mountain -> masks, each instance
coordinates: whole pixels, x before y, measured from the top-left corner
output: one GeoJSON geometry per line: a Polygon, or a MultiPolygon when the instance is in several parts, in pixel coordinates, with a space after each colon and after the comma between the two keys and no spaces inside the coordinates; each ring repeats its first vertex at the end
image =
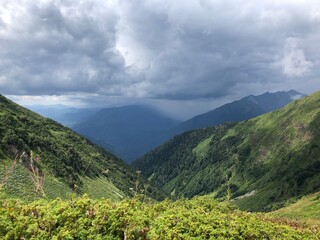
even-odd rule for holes
{"type": "Polygon", "coordinates": [[[282,107],[297,98],[305,96],[298,92],[292,90],[287,92],[266,93],[259,96],[249,96],[237,101],[229,103],[209,112],[195,117],[182,123],[172,119],[150,108],[142,106],[128,106],[104,109],[85,120],[73,126],[75,131],[85,136],[94,142],[124,159],[129,163],[176,135],[189,130],[212,126],[227,122],[235,122],[251,118],[282,107]]]}
{"type": "Polygon", "coordinates": [[[27,108],[45,117],[50,118],[64,125],[64,126],[71,127],[81,122],[86,120],[100,110],[99,108],[75,108],[62,105],[58,104],[60,105],[52,105],[46,106],[42,105],[38,105],[24,106],[27,108]]]}
{"type": "Polygon", "coordinates": [[[130,162],[155,147],[160,143],[157,137],[164,132],[178,124],[178,121],[165,116],[162,114],[148,107],[133,105],[128,106],[109,108],[101,110],[87,120],[73,127],[75,131],[87,137],[96,143],[115,153],[128,162],[130,162]]]}
{"type": "Polygon", "coordinates": [[[260,115],[269,112],[276,110],[288,104],[293,100],[303,97],[305,95],[293,90],[288,91],[280,91],[273,93],[268,92],[258,96],[251,95],[230,103],[224,105],[206,113],[196,116],[180,124],[171,130],[168,134],[167,139],[176,135],[184,132],[190,130],[208,127],[218,125],[227,122],[237,122],[249,119],[260,115]]]}
{"type": "Polygon", "coordinates": [[[155,184],[174,196],[182,196],[191,197],[197,195],[210,194],[218,198],[230,194],[234,202],[243,209],[268,211],[283,206],[287,200],[320,190],[320,91],[312,95],[295,101],[276,111],[262,115],[258,117],[238,123],[232,123],[186,132],[174,138],[135,161],[132,165],[139,170],[155,184]]]}
{"type": "MultiPolygon", "coordinates": [[[[140,174],[133,171],[121,160],[112,154],[93,144],[86,139],[80,136],[71,130],[49,119],[44,118],[14,103],[0,95],[0,157],[1,161],[0,172],[0,187],[8,197],[18,197],[26,199],[33,199],[45,196],[49,198],[58,197],[66,197],[74,193],[82,194],[87,193],[93,197],[107,197],[116,200],[125,198],[143,190],[147,187],[148,183],[140,177],[140,174]]],[[[147,194],[156,198],[163,195],[150,185],[147,194]]]]}

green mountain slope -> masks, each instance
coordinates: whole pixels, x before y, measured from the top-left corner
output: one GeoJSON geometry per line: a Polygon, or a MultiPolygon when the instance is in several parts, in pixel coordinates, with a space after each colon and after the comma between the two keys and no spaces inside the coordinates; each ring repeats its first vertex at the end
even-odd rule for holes
{"type": "MultiPolygon", "coordinates": [[[[115,200],[124,198],[133,194],[147,188],[147,182],[142,179],[138,174],[130,169],[124,162],[113,155],[94,145],[84,138],[59,124],[23,108],[0,95],[0,158],[1,162],[0,171],[0,186],[6,195],[28,199],[33,199],[44,196],[49,197],[65,197],[73,193],[77,193],[81,194],[86,193],[93,197],[108,197],[115,200]]],[[[148,194],[157,197],[157,194],[161,195],[154,187],[148,187],[148,194]]]]}
{"type": "Polygon", "coordinates": [[[282,208],[276,211],[267,214],[271,215],[269,216],[280,217],[285,217],[293,220],[297,220],[301,222],[305,223],[309,225],[316,225],[320,226],[320,192],[319,192],[305,196],[297,201],[282,208]]]}
{"type": "Polygon", "coordinates": [[[227,189],[230,189],[233,199],[242,209],[257,210],[269,210],[280,207],[289,199],[296,196],[300,196],[320,190],[320,91],[310,96],[293,102],[281,109],[243,122],[223,125],[216,127],[187,132],[174,138],[136,161],[133,165],[139,169],[157,185],[175,196],[184,195],[188,197],[212,193],[215,197],[222,197],[226,195],[227,189]]]}

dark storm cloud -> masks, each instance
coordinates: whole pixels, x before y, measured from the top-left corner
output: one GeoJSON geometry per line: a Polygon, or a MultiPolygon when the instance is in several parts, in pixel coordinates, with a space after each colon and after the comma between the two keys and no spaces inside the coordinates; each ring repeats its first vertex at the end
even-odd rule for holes
{"type": "Polygon", "coordinates": [[[256,1],[252,0],[215,0],[181,1],[158,0],[80,1],[15,1],[1,1],[0,10],[0,89],[3,93],[20,95],[62,94],[84,93],[128,98],[181,99],[214,99],[226,96],[244,95],[258,92],[292,88],[307,92],[317,89],[318,85],[320,50],[318,46],[320,35],[320,2],[313,0],[256,1]]]}
{"type": "Polygon", "coordinates": [[[102,3],[92,3],[84,1],[80,4],[76,1],[27,1],[9,1],[1,5],[1,19],[2,25],[0,33],[1,51],[0,69],[1,75],[0,86],[2,90],[10,94],[61,94],[69,92],[97,92],[101,91],[107,94],[118,94],[118,83],[125,76],[124,59],[115,47],[115,29],[118,19],[118,15],[112,7],[102,3]]]}
{"type": "Polygon", "coordinates": [[[148,84],[145,91],[154,97],[176,99],[214,98],[235,93],[240,87],[243,92],[252,92],[252,86],[263,85],[273,86],[274,89],[292,87],[298,84],[302,79],[306,80],[314,75],[316,62],[312,62],[319,57],[320,52],[316,44],[307,52],[312,39],[319,38],[319,3],[312,1],[249,1],[204,1],[140,1],[134,1],[130,4],[126,1],[122,1],[125,11],[121,19],[126,19],[125,23],[129,31],[123,35],[123,43],[138,49],[142,48],[145,52],[141,55],[133,50],[131,61],[137,61],[144,70],[148,84]],[[134,35],[129,34],[133,31],[134,35]]]}

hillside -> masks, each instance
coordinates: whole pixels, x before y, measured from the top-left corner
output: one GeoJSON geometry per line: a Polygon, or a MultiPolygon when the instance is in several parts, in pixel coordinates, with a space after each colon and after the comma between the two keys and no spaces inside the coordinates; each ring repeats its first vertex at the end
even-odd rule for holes
{"type": "MultiPolygon", "coordinates": [[[[123,161],[70,130],[57,123],[52,120],[41,117],[41,116],[23,108],[0,95],[0,157],[1,161],[0,172],[0,186],[5,192],[8,197],[18,197],[31,200],[40,197],[66,197],[71,194],[76,193],[82,194],[87,193],[93,197],[107,197],[117,200],[133,195],[135,191],[139,191],[146,188],[148,183],[142,179],[138,174],[130,169],[123,161]],[[137,187],[137,179],[140,183],[137,187]]],[[[148,188],[148,196],[161,197],[161,194],[150,185],[148,188]]]]}
{"type": "Polygon", "coordinates": [[[320,226],[320,192],[319,192],[305,196],[302,198],[291,204],[287,204],[285,207],[273,212],[269,213],[270,216],[277,217],[285,217],[287,218],[305,223],[309,225],[316,225],[320,226]]]}
{"type": "Polygon", "coordinates": [[[127,106],[103,109],[85,121],[80,123],[73,127],[74,130],[80,134],[89,138],[94,142],[116,154],[128,162],[132,161],[138,157],[149,151],[160,143],[157,138],[162,132],[167,130],[178,124],[179,122],[163,115],[148,107],[133,105],[127,106]]]}
{"type": "Polygon", "coordinates": [[[225,197],[228,187],[234,200],[242,209],[267,211],[281,207],[290,198],[297,197],[320,190],[320,92],[293,102],[281,109],[240,123],[226,124],[215,127],[191,131],[178,136],[147,154],[132,164],[154,183],[172,195],[177,196],[183,195],[187,197],[198,195],[210,194],[216,197],[225,197]]]}
{"type": "Polygon", "coordinates": [[[252,95],[245,97],[241,99],[224,105],[206,113],[198,115],[182,123],[170,130],[169,136],[171,137],[178,134],[185,132],[185,131],[214,126],[228,122],[237,122],[249,119],[278,109],[286,105],[296,99],[303,97],[305,95],[293,90],[288,91],[280,91],[273,93],[268,92],[261,95],[256,96],[252,95]]]}
{"type": "Polygon", "coordinates": [[[153,203],[143,202],[136,198],[115,203],[105,199],[93,200],[85,196],[80,198],[72,198],[67,201],[59,199],[52,201],[39,201],[27,204],[16,200],[0,199],[0,225],[0,237],[6,239],[133,239],[251,239],[320,239],[319,229],[288,221],[269,217],[262,214],[255,214],[238,211],[228,203],[220,203],[208,197],[198,197],[191,200],[182,199],[174,202],[168,201],[153,203]]]}

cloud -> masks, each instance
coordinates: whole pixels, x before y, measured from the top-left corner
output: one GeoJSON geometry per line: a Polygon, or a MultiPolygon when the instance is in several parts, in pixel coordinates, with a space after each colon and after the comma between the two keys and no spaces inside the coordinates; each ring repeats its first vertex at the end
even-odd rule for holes
{"type": "Polygon", "coordinates": [[[131,65],[143,72],[145,77],[144,92],[151,97],[166,99],[188,99],[215,98],[235,94],[240,91],[244,94],[264,90],[273,90],[291,88],[295,88],[296,81],[289,78],[306,77],[306,73],[312,73],[317,63],[313,63],[311,59],[318,59],[320,52],[313,43],[313,39],[320,37],[319,31],[317,27],[319,23],[318,16],[320,5],[317,1],[257,1],[209,1],[205,0],[193,1],[147,1],[137,0],[132,2],[122,1],[120,19],[121,31],[117,33],[119,37],[118,45],[125,54],[127,65],[131,65]],[[300,45],[290,45],[287,39],[300,39],[300,45]],[[283,79],[283,72],[288,78],[283,79]],[[285,51],[282,49],[286,45],[285,51]]]}
{"type": "Polygon", "coordinates": [[[124,66],[124,59],[115,47],[116,41],[115,36],[118,17],[117,13],[111,5],[104,1],[83,1],[79,2],[71,1],[18,1],[9,1],[1,6],[1,29],[0,33],[1,51],[0,69],[1,75],[0,88],[9,93],[22,94],[61,94],[71,92],[98,92],[102,89],[105,94],[118,94],[117,84],[120,78],[125,78],[126,72],[124,66]]]}
{"type": "Polygon", "coordinates": [[[283,57],[281,61],[283,72],[287,77],[296,77],[303,76],[310,72],[310,71],[314,64],[310,61],[306,60],[304,51],[298,48],[297,44],[298,40],[296,39],[291,38],[287,39],[283,57]]]}
{"type": "Polygon", "coordinates": [[[319,23],[320,2],[315,0],[256,1],[252,0],[198,0],[192,1],[172,0],[113,0],[85,0],[81,1],[63,0],[14,0],[1,2],[0,9],[0,90],[3,94],[24,95],[79,95],[111,97],[183,100],[216,99],[274,90],[295,88],[307,92],[316,89],[320,52],[317,44],[320,36],[319,23]],[[300,84],[302,79],[310,83],[309,87],[300,84]]]}

